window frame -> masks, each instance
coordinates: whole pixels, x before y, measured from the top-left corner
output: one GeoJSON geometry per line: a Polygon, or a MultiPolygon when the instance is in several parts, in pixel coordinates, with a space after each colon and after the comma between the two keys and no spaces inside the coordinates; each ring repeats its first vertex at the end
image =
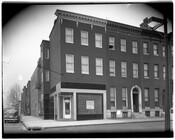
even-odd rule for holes
{"type": "Polygon", "coordinates": [[[126,48],[127,44],[126,39],[122,38],[120,40],[120,46],[121,50],[120,48],[121,52],[126,52],[126,48]],[[123,43],[123,41],[124,41],[124,42],[123,43]]]}
{"type": "Polygon", "coordinates": [[[139,72],[138,67],[139,69],[138,63],[133,63],[133,78],[138,78],[139,77],[139,73],[137,72],[139,72]],[[137,67],[134,67],[135,66],[137,67]]]}
{"type": "Polygon", "coordinates": [[[144,63],[144,78],[149,78],[149,64],[148,63],[144,63]],[[145,66],[147,66],[147,69],[145,69],[145,66]],[[145,74],[146,72],[146,76],[145,74]]]}
{"type": "Polygon", "coordinates": [[[116,104],[116,88],[115,87],[110,87],[110,107],[111,109],[115,108],[116,109],[117,108],[117,104],[116,104]],[[111,102],[114,102],[114,106],[111,105],[111,102]],[[114,96],[111,96],[111,95],[114,95],[114,96]],[[113,101],[113,100],[115,100],[113,101]],[[112,100],[111,99],[112,99],[112,100]]]}
{"type": "Polygon", "coordinates": [[[154,99],[155,103],[155,107],[159,107],[159,90],[160,89],[156,88],[154,90],[154,97],[155,101],[154,99]],[[157,97],[156,95],[157,93],[157,97]]]}
{"type": "Polygon", "coordinates": [[[122,102],[122,107],[127,107],[126,108],[128,107],[128,94],[127,96],[128,91],[127,93],[127,88],[126,87],[122,87],[122,102]],[[124,100],[126,105],[124,106],[123,106],[123,102],[124,100]],[[125,92],[123,92],[124,91],[125,89],[125,92]],[[125,96],[123,96],[124,95],[125,93],[125,96]]]}
{"type": "Polygon", "coordinates": [[[88,31],[82,30],[81,31],[81,45],[88,46],[89,44],[89,38],[88,31]],[[85,34],[86,37],[83,36],[83,31],[86,35],[85,34]],[[85,42],[82,40],[86,40],[86,42],[85,42]]]}
{"type": "Polygon", "coordinates": [[[49,49],[46,48],[45,51],[45,59],[49,59],[49,49]]]}
{"type": "Polygon", "coordinates": [[[147,42],[143,42],[143,54],[145,55],[149,55],[148,44],[147,42]],[[146,43],[146,48],[145,46],[146,43]]]}
{"type": "Polygon", "coordinates": [[[154,64],[154,77],[155,79],[159,79],[159,65],[158,64],[154,64]],[[156,68],[157,66],[157,70],[156,68]]]}
{"type": "Polygon", "coordinates": [[[138,42],[136,41],[132,41],[132,53],[134,54],[138,54],[138,42]]]}
{"type": "Polygon", "coordinates": [[[154,43],[153,46],[153,55],[155,56],[159,56],[158,48],[158,44],[156,43],[154,43]],[[156,49],[155,47],[156,45],[156,49]]]}
{"type": "Polygon", "coordinates": [[[50,80],[49,70],[45,70],[45,81],[47,82],[51,81],[50,80]]]}
{"type": "Polygon", "coordinates": [[[115,50],[115,37],[113,36],[109,36],[109,50],[115,50]],[[111,43],[111,38],[113,41],[111,43]],[[113,46],[111,49],[110,46],[113,46]]]}
{"type": "Polygon", "coordinates": [[[149,88],[144,88],[144,102],[145,102],[145,107],[150,107],[150,95],[149,95],[150,93],[149,93],[149,88]],[[147,93],[147,96],[146,96],[146,93],[147,93]],[[147,91],[147,92],[146,91],[147,91]]]}
{"type": "Polygon", "coordinates": [[[101,58],[97,58],[95,59],[96,71],[96,75],[98,75],[102,76],[103,74],[103,59],[101,58]],[[100,65],[97,65],[97,61],[100,60],[100,65]],[[98,70],[99,68],[101,72],[99,74],[98,70]]]}
{"type": "Polygon", "coordinates": [[[74,55],[70,54],[66,54],[66,73],[74,73],[74,55]],[[68,56],[71,56],[72,58],[72,64],[71,62],[67,62],[68,60],[68,56]],[[70,70],[68,65],[72,65],[72,69],[70,70]]]}
{"type": "Polygon", "coordinates": [[[99,33],[95,33],[95,46],[96,48],[103,48],[103,45],[102,45],[102,34],[99,33]],[[98,39],[98,36],[100,39],[98,39]],[[100,43],[98,44],[98,42],[100,43]],[[99,45],[100,44],[100,45],[99,45]]]}
{"type": "Polygon", "coordinates": [[[84,74],[89,74],[89,57],[87,56],[81,56],[81,73],[84,74]],[[83,65],[83,61],[84,57],[86,59],[87,63],[86,64],[84,63],[83,65]],[[86,70],[85,72],[83,67],[87,67],[87,72],[86,70]]]}
{"type": "Polygon", "coordinates": [[[116,76],[115,67],[115,60],[109,60],[109,73],[110,77],[115,77],[116,76]],[[113,62],[113,66],[112,64],[113,62]],[[112,70],[112,71],[111,72],[111,70],[112,70]]]}
{"type": "Polygon", "coordinates": [[[125,77],[126,79],[127,75],[127,62],[126,61],[122,61],[121,64],[121,77],[125,77]]]}
{"type": "Polygon", "coordinates": [[[69,43],[73,44],[74,42],[74,29],[72,28],[67,28],[66,26],[65,31],[65,42],[68,43],[69,43]],[[69,36],[68,31],[69,29],[71,32],[71,34],[69,36]],[[69,38],[70,38],[70,39],[69,40],[69,38]]]}

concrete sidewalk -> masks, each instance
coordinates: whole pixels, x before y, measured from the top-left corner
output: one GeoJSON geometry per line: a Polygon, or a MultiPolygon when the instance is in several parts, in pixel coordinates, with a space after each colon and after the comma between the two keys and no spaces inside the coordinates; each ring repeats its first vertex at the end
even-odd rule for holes
{"type": "Polygon", "coordinates": [[[109,124],[126,123],[142,122],[159,121],[164,121],[164,118],[155,118],[139,119],[127,118],[129,119],[109,119],[93,120],[74,121],[64,121],[48,120],[44,120],[40,118],[32,116],[22,116],[21,121],[25,126],[28,130],[37,130],[49,128],[63,127],[76,126],[81,126],[92,125],[109,124]]]}

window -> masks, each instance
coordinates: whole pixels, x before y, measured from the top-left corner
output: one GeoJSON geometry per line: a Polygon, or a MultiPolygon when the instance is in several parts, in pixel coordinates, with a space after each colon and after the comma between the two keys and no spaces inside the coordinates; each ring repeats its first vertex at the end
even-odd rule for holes
{"type": "Polygon", "coordinates": [[[126,52],[126,40],[125,39],[121,39],[120,42],[121,46],[121,50],[122,52],[126,52]]]}
{"type": "Polygon", "coordinates": [[[159,105],[159,89],[155,89],[154,91],[155,99],[155,107],[158,107],[159,105]]]}
{"type": "Polygon", "coordinates": [[[127,63],[125,62],[121,62],[121,76],[123,77],[127,77],[127,63]]]}
{"type": "Polygon", "coordinates": [[[109,60],[109,68],[110,76],[115,76],[115,61],[113,60],[109,60]]]}
{"type": "Polygon", "coordinates": [[[95,36],[95,46],[98,48],[102,48],[102,34],[100,34],[96,33],[95,36]]]}
{"type": "Polygon", "coordinates": [[[82,56],[81,59],[81,64],[82,74],[89,74],[89,57],[86,56],[82,56]]]}
{"type": "Polygon", "coordinates": [[[66,37],[66,43],[73,43],[74,42],[73,39],[73,29],[69,28],[66,28],[66,35],[65,33],[66,37]]]}
{"type": "Polygon", "coordinates": [[[144,97],[145,103],[145,107],[149,107],[149,88],[145,88],[144,91],[144,97]]]}
{"type": "Polygon", "coordinates": [[[87,45],[88,47],[88,32],[86,31],[81,31],[81,45],[87,45]]]}
{"type": "Polygon", "coordinates": [[[96,75],[103,75],[103,62],[101,58],[96,58],[96,75]]]}
{"type": "Polygon", "coordinates": [[[158,45],[157,44],[153,44],[153,54],[156,56],[158,56],[158,45]]]}
{"type": "Polygon", "coordinates": [[[113,107],[116,108],[116,88],[112,87],[110,89],[110,105],[112,109],[113,107]]]}
{"type": "Polygon", "coordinates": [[[115,50],[115,38],[113,37],[109,37],[109,50],[115,50]]]}
{"type": "Polygon", "coordinates": [[[69,73],[74,73],[74,55],[68,54],[66,54],[66,72],[69,73]]]}
{"type": "Polygon", "coordinates": [[[144,41],[143,46],[143,54],[148,55],[148,43],[145,43],[144,41]]]}
{"type": "Polygon", "coordinates": [[[45,72],[45,79],[48,83],[49,79],[49,71],[47,69],[45,72]]]}
{"type": "Polygon", "coordinates": [[[165,46],[163,46],[162,49],[163,57],[165,57],[165,46]]]}
{"type": "Polygon", "coordinates": [[[165,81],[166,71],[165,66],[163,66],[163,78],[165,81]]]}
{"type": "Polygon", "coordinates": [[[157,65],[154,65],[154,78],[159,78],[159,65],[155,64],[157,65]]]}
{"type": "Polygon", "coordinates": [[[133,63],[133,78],[138,78],[138,64],[137,63],[133,63]]]}
{"type": "Polygon", "coordinates": [[[137,42],[136,41],[132,41],[132,53],[137,54],[138,54],[138,49],[137,42]]]}
{"type": "Polygon", "coordinates": [[[149,65],[148,64],[144,64],[144,78],[149,78],[149,65]]]}
{"type": "Polygon", "coordinates": [[[49,49],[45,49],[45,59],[49,59],[49,49]]]}
{"type": "Polygon", "coordinates": [[[122,105],[123,107],[127,107],[127,88],[122,88],[122,105]]]}

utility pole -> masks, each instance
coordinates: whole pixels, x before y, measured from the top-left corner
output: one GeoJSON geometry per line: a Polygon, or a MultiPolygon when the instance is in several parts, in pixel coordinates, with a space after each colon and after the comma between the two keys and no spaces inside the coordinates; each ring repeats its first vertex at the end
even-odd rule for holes
{"type": "Polygon", "coordinates": [[[164,17],[164,35],[165,47],[165,51],[166,65],[165,64],[166,68],[166,81],[165,96],[165,131],[170,131],[170,101],[171,103],[170,98],[170,86],[169,71],[169,55],[170,55],[169,51],[168,42],[167,27],[167,18],[165,14],[164,17]]]}
{"type": "Polygon", "coordinates": [[[165,97],[165,131],[168,132],[170,131],[170,104],[171,100],[170,95],[170,84],[169,73],[170,75],[169,68],[169,62],[170,58],[169,60],[170,54],[170,47],[168,47],[168,43],[167,26],[167,17],[168,16],[164,15],[163,19],[162,19],[156,17],[146,18],[144,19],[142,24],[140,24],[140,26],[142,29],[146,29],[154,31],[161,26],[164,25],[164,36],[165,48],[165,52],[166,74],[166,78],[165,83],[166,81],[165,90],[165,94],[166,92],[165,97]],[[157,22],[157,24],[153,27],[149,26],[149,22],[150,23],[153,22],[157,22]]]}

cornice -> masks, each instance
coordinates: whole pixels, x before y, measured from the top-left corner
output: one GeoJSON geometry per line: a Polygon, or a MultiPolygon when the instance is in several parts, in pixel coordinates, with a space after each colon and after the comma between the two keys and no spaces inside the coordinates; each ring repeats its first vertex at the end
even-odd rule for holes
{"type": "Polygon", "coordinates": [[[78,22],[89,23],[89,24],[101,26],[106,27],[107,23],[107,22],[106,20],[94,17],[80,14],[76,13],[74,13],[66,11],[60,10],[56,10],[55,15],[59,17],[64,19],[73,20],[78,22]]]}
{"type": "Polygon", "coordinates": [[[122,30],[128,31],[131,32],[135,32],[140,33],[142,30],[138,27],[136,27],[124,24],[116,22],[110,21],[108,19],[107,23],[107,27],[118,28],[122,30]]]}

